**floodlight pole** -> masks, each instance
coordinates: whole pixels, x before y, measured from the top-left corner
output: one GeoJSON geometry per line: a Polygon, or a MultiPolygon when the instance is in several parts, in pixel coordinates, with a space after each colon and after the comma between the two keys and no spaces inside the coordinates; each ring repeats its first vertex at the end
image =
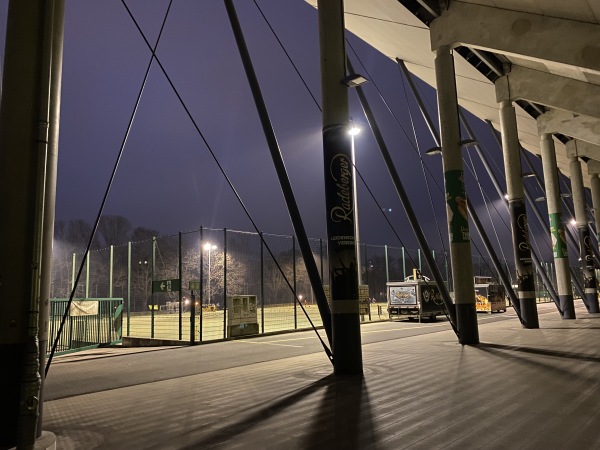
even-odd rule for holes
{"type": "Polygon", "coordinates": [[[357,374],[362,373],[362,362],[357,272],[358,266],[356,247],[355,224],[356,216],[352,205],[355,193],[352,185],[351,138],[348,132],[349,114],[347,86],[342,83],[346,76],[346,58],[344,36],[344,0],[317,0],[320,44],[321,78],[323,114],[323,145],[329,264],[332,317],[334,371],[336,375],[357,374]]]}

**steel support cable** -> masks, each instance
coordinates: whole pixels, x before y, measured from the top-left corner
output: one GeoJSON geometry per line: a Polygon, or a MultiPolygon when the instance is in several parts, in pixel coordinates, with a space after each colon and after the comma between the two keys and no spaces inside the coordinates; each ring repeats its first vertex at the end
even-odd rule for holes
{"type": "Polygon", "coordinates": [[[47,375],[67,318],[71,304],[90,250],[91,246],[96,234],[103,211],[115,177],[122,156],[134,121],[149,74],[154,58],[155,51],[160,41],[172,4],[172,0],[170,0],[162,22],[161,27],[152,52],[153,55],[148,63],[143,80],[136,99],[118,154],[95,220],[93,228],[72,289],[55,339],[45,368],[45,374],[47,375]]]}
{"type": "MultiPolygon", "coordinates": [[[[422,230],[418,225],[418,221],[406,192],[395,167],[390,153],[361,86],[357,86],[356,91],[365,115],[370,126],[389,174],[406,213],[416,238],[423,252],[433,276],[450,320],[449,321],[454,332],[459,337],[455,307],[447,287],[437,266],[433,258],[432,253],[422,230]]],[[[353,71],[351,63],[348,58],[347,64],[350,71],[353,71]]]]}
{"type": "Polygon", "coordinates": [[[273,34],[275,38],[297,74],[311,97],[318,108],[321,112],[321,107],[304,79],[301,75],[300,72],[282,43],[274,29],[258,4],[256,0],[253,0],[256,6],[267,25],[273,34]]]}
{"type": "MultiPolygon", "coordinates": [[[[293,62],[289,54],[285,49],[281,41],[258,5],[257,6],[275,37],[297,74],[301,79],[303,84],[320,111],[322,111],[321,107],[296,66],[293,62]]],[[[384,219],[388,224],[403,248],[405,246],[399,235],[390,221],[383,211],[383,209],[376,198],[366,181],[354,163],[353,164],[354,169],[380,211],[384,219]]],[[[412,144],[408,135],[401,125],[398,122],[408,141],[412,144]]],[[[456,331],[448,315],[447,310],[444,310],[445,314],[455,331],[456,331]]],[[[410,261],[415,265],[417,265],[410,253],[408,255],[410,261]]],[[[444,255],[447,263],[447,253],[444,248],[444,255]]],[[[351,44],[346,40],[346,41],[351,48],[351,44]]]]}
{"type": "Polygon", "coordinates": [[[440,228],[438,219],[437,214],[435,209],[431,192],[424,165],[425,166],[420,148],[413,117],[403,77],[401,76],[402,85],[410,120],[413,133],[415,141],[417,151],[420,159],[423,176],[426,186],[431,208],[435,219],[436,227],[442,248],[444,252],[445,260],[446,264],[448,263],[447,258],[447,253],[446,249],[440,228]]]}
{"type": "MultiPolygon", "coordinates": [[[[512,285],[505,273],[502,265],[500,261],[497,257],[489,239],[469,199],[467,199],[467,204],[471,217],[472,222],[475,226],[486,249],[495,266],[497,272],[500,277],[508,295],[511,299],[520,321],[522,322],[519,307],[519,303],[513,290],[512,285]]],[[[422,102],[416,87],[412,81],[411,77],[402,60],[396,59],[400,68],[404,73],[407,80],[410,84],[427,126],[436,144],[440,146],[440,140],[439,135],[432,122],[428,114],[425,106],[422,102]]],[[[469,168],[468,162],[465,167],[469,168]]],[[[472,242],[478,250],[477,246],[472,242]]]]}
{"type": "MultiPolygon", "coordinates": [[[[507,261],[499,236],[490,212],[488,204],[485,200],[484,194],[484,190],[480,183],[478,182],[485,206],[496,237],[496,240],[504,261],[507,261]]],[[[471,129],[470,125],[462,111],[459,110],[459,116],[468,137],[473,140],[477,141],[475,135],[471,129]]],[[[492,172],[492,170],[483,154],[486,149],[478,141],[475,148],[479,155],[482,163],[488,172],[492,172]]],[[[502,189],[497,184],[497,179],[494,177],[490,177],[492,182],[495,186],[497,191],[501,193],[502,189]]],[[[500,218],[501,218],[508,230],[511,228],[505,222],[494,204],[490,201],[500,218]]],[[[468,152],[472,167],[475,168],[474,162],[471,153],[468,152]]]]}
{"type": "MultiPolygon", "coordinates": [[[[471,172],[476,182],[480,192],[487,213],[499,247],[503,258],[506,262],[506,258],[504,254],[497,230],[495,226],[494,221],[492,218],[490,209],[486,200],[486,194],[479,177],[477,171],[472,155],[467,151],[468,157],[468,161],[463,156],[463,159],[471,172]]],[[[502,221],[508,229],[508,226],[501,216],[502,221]]],[[[498,282],[497,276],[493,278],[498,282]]],[[[491,269],[487,263],[486,261],[486,265],[491,269]]]]}
{"type": "MultiPolygon", "coordinates": [[[[322,109],[297,67],[281,41],[260,7],[255,0],[253,0],[265,21],[294,69],[301,80],[304,86],[320,111],[322,111],[322,109]]],[[[380,211],[382,211],[382,215],[384,219],[388,224],[401,245],[401,246],[405,247],[404,243],[388,218],[383,211],[383,209],[366,181],[354,163],[353,166],[355,170],[368,192],[380,211]]],[[[416,265],[416,262],[412,256],[408,254],[409,261],[416,265]]],[[[410,142],[410,140],[405,131],[405,135],[410,142]]],[[[346,42],[351,46],[351,45],[347,40],[346,42]]]]}
{"type": "MultiPolygon", "coordinates": [[[[262,10],[255,0],[254,2],[275,38],[297,74],[305,88],[314,102],[318,109],[322,112],[322,108],[297,67],[272,26],[262,10]]],[[[354,169],[380,211],[384,211],[383,209],[366,181],[354,163],[353,165],[354,169]]],[[[388,224],[393,233],[397,238],[402,247],[406,247],[394,227],[386,215],[382,212],[382,215],[384,219],[388,224]]],[[[414,264],[416,263],[409,253],[409,260],[414,264]]],[[[350,45],[348,41],[346,42],[350,45]]]]}
{"type": "MultiPolygon", "coordinates": [[[[395,115],[391,110],[387,104],[380,91],[378,90],[379,94],[382,99],[382,100],[392,115],[396,120],[396,122],[400,125],[401,129],[402,127],[399,123],[395,115]]],[[[484,240],[482,235],[482,240],[483,240],[489,253],[492,254],[490,251],[492,249],[491,244],[487,243],[487,238],[485,239],[484,240]]],[[[437,180],[431,175],[438,189],[442,194],[442,196],[444,191],[443,191],[437,182],[437,180]]],[[[503,269],[502,268],[499,261],[497,261],[497,269],[499,272],[503,269]]],[[[506,280],[507,286],[507,291],[510,292],[510,283],[507,278],[506,280]]],[[[431,133],[435,140],[435,134],[433,129],[430,129],[431,133]]],[[[481,228],[483,228],[482,227],[479,221],[476,225],[481,228]]],[[[472,215],[474,212],[471,206],[472,215]]],[[[431,173],[427,167],[427,169],[430,174],[432,174],[431,173]]],[[[364,69],[364,65],[363,63],[363,67],[364,69]]],[[[516,311],[517,307],[515,307],[516,311]]],[[[521,320],[520,316],[519,319],[521,320]]],[[[515,303],[514,300],[513,303],[515,303]]]]}
{"type": "Polygon", "coordinates": [[[333,345],[333,320],[323,286],[322,280],[319,274],[293,191],[285,165],[279,144],[277,140],[262,91],[254,68],[238,16],[232,0],[224,0],[225,6],[235,40],[254,101],[267,144],[282,192],[305,265],[306,271],[316,298],[318,307],[330,345],[333,345]]]}
{"type": "Polygon", "coordinates": [[[333,356],[331,351],[327,346],[319,334],[315,326],[295,293],[291,284],[285,275],[283,270],[269,246],[262,236],[258,227],[227,174],[215,154],[190,111],[163,65],[150,44],[145,34],[124,0],[120,0],[123,5],[147,47],[151,51],[153,60],[157,63],[160,69],[192,124],[198,135],[201,139],[237,200],[256,232],[260,235],[261,239],[267,250],[287,284],[307,318],[323,347],[330,361],[333,361],[333,356]]]}

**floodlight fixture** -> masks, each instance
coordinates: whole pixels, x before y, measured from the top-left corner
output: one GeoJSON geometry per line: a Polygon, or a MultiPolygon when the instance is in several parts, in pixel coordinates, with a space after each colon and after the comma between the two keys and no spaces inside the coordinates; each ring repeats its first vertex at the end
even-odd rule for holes
{"type": "Polygon", "coordinates": [[[536,197],[535,202],[542,202],[546,200],[546,197],[544,196],[542,196],[537,198],[536,197]]]}
{"type": "Polygon", "coordinates": [[[354,123],[351,117],[350,119],[348,131],[348,132],[351,136],[355,136],[361,133],[361,128],[354,123]]]}
{"type": "Polygon", "coordinates": [[[478,145],[478,144],[477,140],[471,139],[467,139],[459,142],[460,146],[463,147],[467,148],[473,146],[478,145]]]}
{"type": "Polygon", "coordinates": [[[425,151],[425,154],[429,156],[441,154],[442,152],[442,148],[438,146],[437,146],[425,151]]]}
{"type": "Polygon", "coordinates": [[[521,178],[528,178],[535,177],[535,174],[532,172],[523,172],[521,176],[523,177],[521,178]]]}
{"type": "Polygon", "coordinates": [[[358,87],[368,82],[369,80],[365,77],[363,75],[357,74],[350,74],[343,79],[341,80],[342,84],[346,85],[347,87],[352,88],[358,87]]]}

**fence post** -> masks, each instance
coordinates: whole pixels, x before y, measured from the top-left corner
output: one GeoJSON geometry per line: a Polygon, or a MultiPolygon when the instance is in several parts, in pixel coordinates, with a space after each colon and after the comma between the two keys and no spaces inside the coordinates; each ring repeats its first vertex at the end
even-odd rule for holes
{"type": "Polygon", "coordinates": [[[264,321],[265,316],[264,313],[265,306],[264,291],[264,252],[263,233],[261,232],[259,233],[260,241],[260,284],[261,306],[261,331],[263,335],[264,333],[265,324],[264,321]]]}
{"type": "Polygon", "coordinates": [[[113,298],[113,272],[114,250],[114,245],[110,245],[109,267],[109,298],[113,298]]]}
{"type": "Polygon", "coordinates": [[[292,264],[293,286],[293,295],[294,325],[294,329],[297,329],[297,300],[296,302],[297,296],[297,287],[296,266],[295,243],[295,238],[292,234],[292,264]]]}
{"type": "Polygon", "coordinates": [[[155,312],[154,308],[155,304],[154,299],[154,294],[152,286],[155,277],[156,253],[156,238],[154,235],[152,238],[152,256],[151,279],[151,338],[154,338],[154,332],[155,312]]]}
{"type": "Polygon", "coordinates": [[[127,328],[127,335],[130,336],[130,322],[131,290],[131,275],[132,247],[132,243],[130,240],[128,243],[128,258],[127,281],[127,314],[126,318],[127,328]]]}
{"type": "Polygon", "coordinates": [[[182,268],[182,234],[180,230],[178,233],[178,266],[179,288],[178,296],[179,310],[179,340],[182,340],[182,293],[183,289],[182,268]]]}
{"type": "Polygon", "coordinates": [[[86,281],[85,294],[85,298],[88,299],[89,297],[89,282],[90,266],[91,254],[88,250],[86,261],[86,281]]]}
{"type": "Polygon", "coordinates": [[[224,303],[223,312],[223,336],[225,340],[228,336],[227,329],[227,313],[228,309],[227,300],[227,229],[225,228],[223,229],[224,235],[224,239],[223,262],[223,281],[224,285],[223,290],[223,305],[224,303]]]}
{"type": "Polygon", "coordinates": [[[75,275],[76,257],[76,253],[74,252],[72,256],[72,274],[71,285],[71,289],[72,291],[75,285],[75,275]]]}
{"type": "Polygon", "coordinates": [[[204,299],[203,294],[204,290],[203,275],[203,253],[203,228],[201,225],[200,230],[200,238],[199,249],[200,255],[199,262],[200,266],[199,283],[200,281],[199,298],[200,313],[199,317],[199,343],[203,342],[202,341],[203,332],[203,321],[204,299]]]}
{"type": "Polygon", "coordinates": [[[320,251],[320,268],[321,280],[322,284],[324,283],[323,272],[324,263],[323,258],[323,240],[321,239],[319,239],[320,251]]]}

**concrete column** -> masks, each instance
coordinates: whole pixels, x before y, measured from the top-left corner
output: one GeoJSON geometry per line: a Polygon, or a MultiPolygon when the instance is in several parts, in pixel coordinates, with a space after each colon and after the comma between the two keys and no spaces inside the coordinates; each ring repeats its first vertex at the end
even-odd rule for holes
{"type": "Polygon", "coordinates": [[[567,246],[565,232],[565,226],[563,220],[561,206],[562,202],[560,197],[555,148],[551,134],[545,133],[541,135],[541,152],[548,211],[556,274],[559,301],[563,319],[576,319],[574,307],[567,246]]]}
{"type": "Polygon", "coordinates": [[[436,49],[435,65],[441,141],[446,199],[451,262],[454,287],[454,296],[459,342],[464,345],[477,344],[479,340],[475,300],[475,292],[472,268],[471,245],[468,221],[468,212],[464,181],[464,172],[461,148],[457,98],[453,56],[450,47],[444,46],[436,49]]]}
{"type": "Polygon", "coordinates": [[[516,116],[514,108],[509,100],[502,100],[500,106],[500,119],[504,160],[512,235],[515,264],[517,275],[518,295],[520,302],[524,328],[539,328],[531,252],[523,184],[516,116]]]}
{"type": "Polygon", "coordinates": [[[586,297],[586,301],[590,313],[596,313],[600,312],[599,304],[597,294],[597,285],[594,271],[593,256],[591,246],[590,232],[588,227],[584,193],[582,170],[577,154],[575,141],[570,141],[567,145],[567,153],[569,156],[569,164],[572,194],[575,213],[576,226],[578,231],[580,250],[580,255],[584,280],[584,292],[586,297]]]}
{"type": "Polygon", "coordinates": [[[17,0],[10,2],[8,10],[0,118],[0,209],[5,219],[0,221],[0,302],[0,360],[4,361],[0,375],[0,410],[2,418],[0,422],[0,448],[33,448],[37,433],[38,409],[41,388],[39,339],[38,335],[41,288],[48,260],[42,253],[52,247],[43,239],[48,239],[48,220],[44,218],[44,201],[49,199],[45,188],[53,189],[51,181],[48,185],[47,163],[50,128],[50,77],[52,62],[53,1],[17,0]]]}
{"type": "Polygon", "coordinates": [[[593,210],[595,225],[597,233],[600,231],[600,178],[598,173],[592,173],[590,177],[591,190],[592,198],[593,210]]]}
{"type": "Polygon", "coordinates": [[[343,0],[318,0],[318,9],[320,48],[322,99],[324,171],[327,224],[332,324],[334,374],[347,375],[362,373],[362,362],[358,289],[358,264],[356,250],[354,199],[351,141],[349,130],[348,88],[342,82],[346,75],[346,58],[344,40],[344,13],[343,0]]]}

